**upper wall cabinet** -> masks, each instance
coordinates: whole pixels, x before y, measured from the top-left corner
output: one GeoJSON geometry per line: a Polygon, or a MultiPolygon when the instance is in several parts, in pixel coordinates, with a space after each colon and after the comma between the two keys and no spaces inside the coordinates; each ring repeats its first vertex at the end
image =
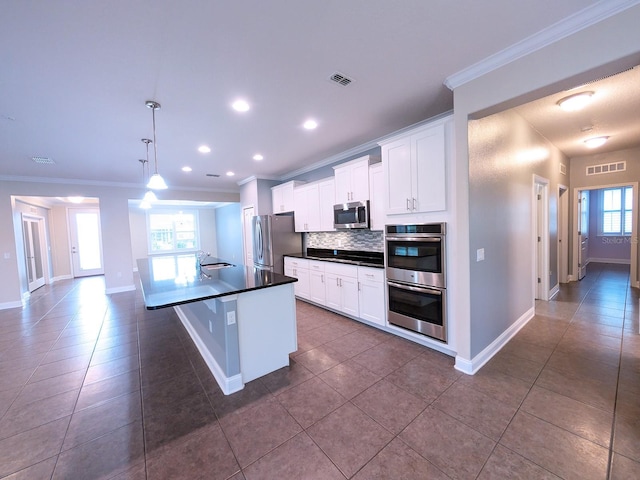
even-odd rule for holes
{"type": "Polygon", "coordinates": [[[370,230],[384,230],[385,222],[385,212],[384,191],[385,187],[384,182],[384,171],[382,163],[376,163],[378,164],[371,165],[369,169],[370,201],[370,206],[369,210],[370,214],[370,230]]]}
{"type": "Polygon", "coordinates": [[[274,214],[289,212],[294,212],[294,188],[300,185],[304,184],[304,182],[296,181],[290,181],[273,187],[271,188],[272,192],[272,208],[274,214]]]}
{"type": "Polygon", "coordinates": [[[400,137],[396,137],[380,144],[382,148],[382,157],[386,178],[385,210],[387,214],[400,214],[439,211],[446,210],[446,159],[445,136],[445,119],[432,124],[415,129],[400,137]]]}
{"type": "Polygon", "coordinates": [[[370,200],[369,183],[369,165],[375,162],[376,158],[370,155],[367,155],[334,167],[335,185],[335,204],[359,201],[370,200]]]}
{"type": "Polygon", "coordinates": [[[334,230],[333,225],[334,186],[334,178],[299,186],[294,189],[294,199],[295,207],[294,211],[295,223],[295,232],[330,231],[334,230]]]}

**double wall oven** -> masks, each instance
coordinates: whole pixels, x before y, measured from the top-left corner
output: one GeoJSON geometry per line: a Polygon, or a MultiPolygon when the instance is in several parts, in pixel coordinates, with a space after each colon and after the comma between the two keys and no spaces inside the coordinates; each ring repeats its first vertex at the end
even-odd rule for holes
{"type": "Polygon", "coordinates": [[[445,223],[433,224],[387,225],[385,235],[385,263],[388,293],[388,323],[446,342],[447,338],[446,310],[445,223]]]}

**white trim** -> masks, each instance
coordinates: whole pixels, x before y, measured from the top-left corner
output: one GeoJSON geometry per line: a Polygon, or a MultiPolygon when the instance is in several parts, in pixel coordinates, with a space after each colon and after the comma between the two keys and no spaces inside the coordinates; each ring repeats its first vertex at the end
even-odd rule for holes
{"type": "Polygon", "coordinates": [[[454,368],[457,370],[469,375],[474,375],[483,366],[511,340],[518,332],[522,328],[535,316],[535,307],[533,306],[527,311],[515,322],[489,345],[477,355],[473,359],[469,360],[456,356],[454,368]]]}
{"type": "Polygon", "coordinates": [[[227,377],[224,372],[208,349],[179,306],[175,306],[174,310],[178,316],[197,348],[206,364],[213,375],[224,394],[227,395],[242,390],[244,386],[241,373],[227,377]]]}
{"type": "Polygon", "coordinates": [[[27,291],[22,294],[21,302],[21,306],[22,306],[26,305],[29,300],[31,296],[31,292],[27,291]]]}
{"type": "Polygon", "coordinates": [[[558,294],[560,289],[559,287],[559,283],[555,283],[557,284],[554,287],[553,286],[549,292],[548,297],[549,301],[550,300],[558,294]]]}
{"type": "Polygon", "coordinates": [[[589,258],[587,263],[592,263],[590,262],[598,263],[617,264],[626,265],[630,265],[631,263],[629,259],[622,259],[600,258],[589,258]]]}
{"type": "Polygon", "coordinates": [[[446,78],[444,83],[451,91],[456,88],[499,68],[539,50],[632,7],[640,3],[640,0],[601,0],[601,1],[585,8],[486,58],[446,78]]]}
{"type": "Polygon", "coordinates": [[[54,283],[58,281],[70,279],[73,279],[73,277],[71,274],[68,274],[64,275],[56,276],[51,279],[51,283],[54,283]]]}
{"type": "Polygon", "coordinates": [[[105,289],[105,294],[109,295],[110,294],[120,293],[122,292],[133,291],[137,290],[134,284],[130,284],[132,285],[128,285],[120,287],[116,287],[105,289]]]}
{"type": "Polygon", "coordinates": [[[23,302],[21,301],[15,301],[11,302],[8,302],[0,303],[0,310],[10,309],[15,308],[22,308],[23,306],[23,302]]]}

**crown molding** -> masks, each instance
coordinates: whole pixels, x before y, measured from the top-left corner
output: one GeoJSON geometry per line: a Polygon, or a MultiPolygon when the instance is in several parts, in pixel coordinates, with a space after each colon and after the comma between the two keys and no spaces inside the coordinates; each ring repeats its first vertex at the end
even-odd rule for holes
{"type": "Polygon", "coordinates": [[[601,0],[601,1],[583,9],[504,49],[446,78],[444,83],[451,91],[456,88],[527,55],[537,51],[558,41],[639,4],[640,0],[601,0]]]}
{"type": "MultiPolygon", "coordinates": [[[[140,184],[135,183],[113,182],[95,181],[76,179],[70,179],[49,177],[23,176],[14,176],[0,175],[0,181],[34,183],[94,186],[109,187],[126,188],[141,189],[140,184]]],[[[189,191],[223,193],[228,193],[237,194],[238,190],[224,189],[219,189],[199,187],[172,186],[166,191],[189,191]]]]}

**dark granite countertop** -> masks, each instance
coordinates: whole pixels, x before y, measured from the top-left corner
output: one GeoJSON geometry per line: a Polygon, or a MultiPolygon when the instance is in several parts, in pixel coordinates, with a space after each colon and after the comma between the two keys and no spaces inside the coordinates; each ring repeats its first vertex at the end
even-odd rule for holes
{"type": "Polygon", "coordinates": [[[239,264],[234,265],[217,258],[208,256],[202,262],[201,268],[196,254],[154,256],[136,260],[146,308],[150,310],[231,295],[296,282],[297,279],[280,274],[239,264]]]}
{"type": "Polygon", "coordinates": [[[330,249],[308,248],[306,253],[298,253],[286,254],[285,256],[304,259],[328,261],[378,268],[384,268],[384,254],[381,252],[361,251],[330,249]]]}

